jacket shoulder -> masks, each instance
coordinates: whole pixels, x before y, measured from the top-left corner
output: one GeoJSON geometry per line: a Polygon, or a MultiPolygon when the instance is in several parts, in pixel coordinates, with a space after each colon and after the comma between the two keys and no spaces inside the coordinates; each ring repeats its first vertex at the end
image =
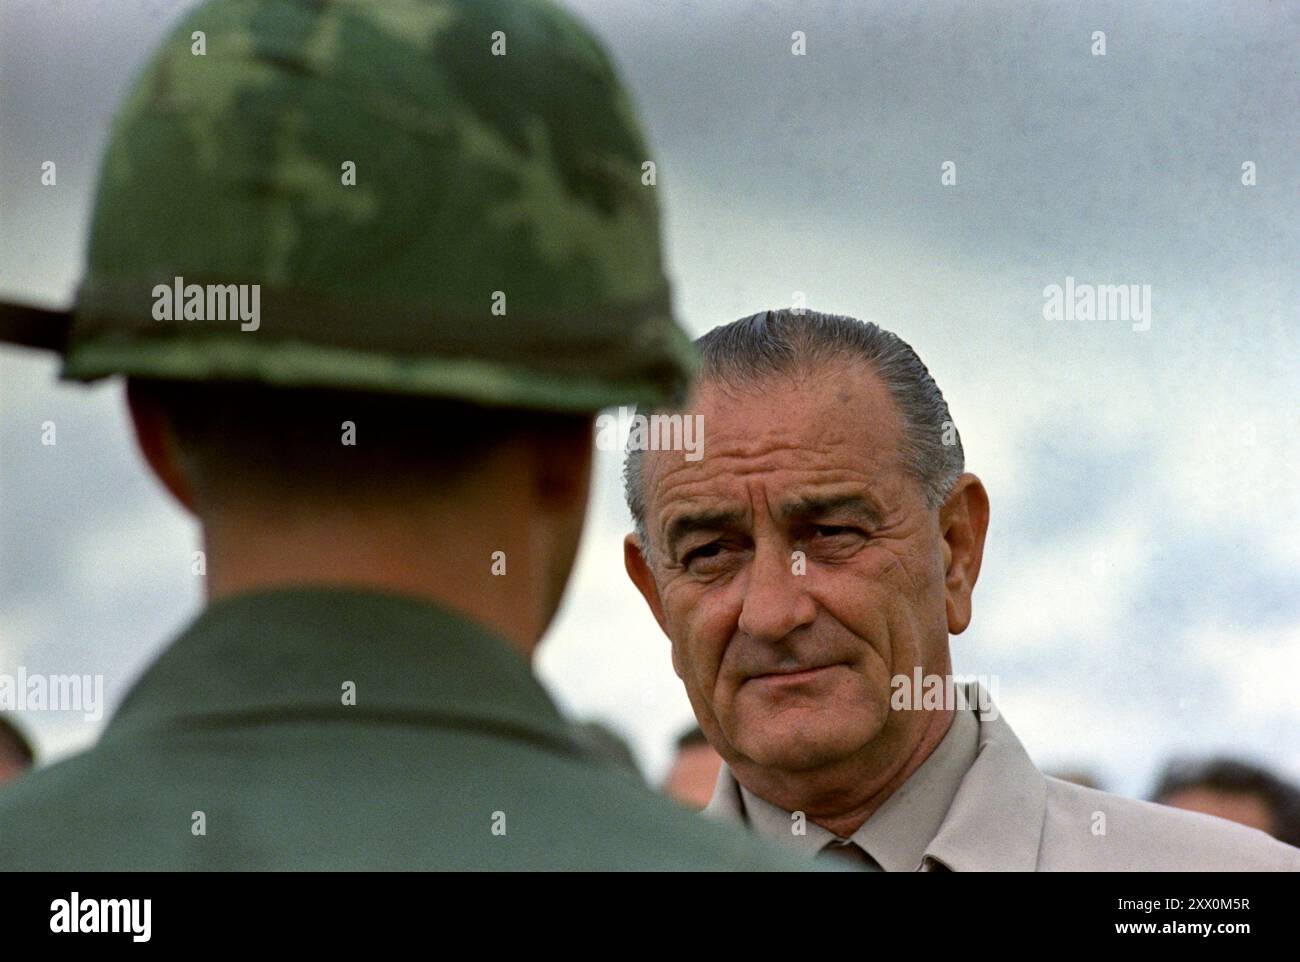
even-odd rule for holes
{"type": "Polygon", "coordinates": [[[395,758],[385,760],[372,735],[342,750],[336,733],[328,747],[294,744],[297,766],[285,773],[282,752],[264,757],[239,738],[182,750],[180,738],[168,744],[103,745],[25,775],[0,791],[0,862],[7,870],[490,869],[705,871],[807,871],[810,867],[779,849],[771,849],[738,827],[717,825],[651,791],[636,779],[585,758],[554,755],[519,742],[390,731],[383,742],[410,740],[395,758]],[[192,809],[204,809],[210,833],[200,838],[191,833],[192,809]],[[491,834],[489,816],[498,808],[508,815],[508,835],[491,834]],[[320,785],[327,780],[332,787],[323,800],[320,785]]]}
{"type": "Polygon", "coordinates": [[[1300,851],[1258,830],[1215,817],[1106,793],[1047,776],[1046,812],[1038,866],[1040,870],[1115,871],[1300,871],[1300,851]]]}

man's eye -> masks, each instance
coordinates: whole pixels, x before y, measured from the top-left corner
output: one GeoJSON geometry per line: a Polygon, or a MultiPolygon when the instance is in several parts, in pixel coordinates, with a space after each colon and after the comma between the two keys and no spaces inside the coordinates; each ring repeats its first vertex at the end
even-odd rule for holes
{"type": "Polygon", "coordinates": [[[697,560],[715,557],[720,553],[723,547],[720,542],[713,542],[694,549],[682,557],[682,565],[689,566],[692,562],[697,560]]]}
{"type": "Polygon", "coordinates": [[[818,536],[827,537],[831,537],[844,534],[855,534],[859,533],[856,529],[846,526],[829,526],[821,525],[815,527],[814,531],[818,536]]]}

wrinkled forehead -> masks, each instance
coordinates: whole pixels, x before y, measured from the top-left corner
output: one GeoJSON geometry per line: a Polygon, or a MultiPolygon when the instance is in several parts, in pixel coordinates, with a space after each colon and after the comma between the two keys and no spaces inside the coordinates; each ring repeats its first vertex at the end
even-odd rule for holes
{"type": "Polygon", "coordinates": [[[875,497],[884,512],[904,481],[901,457],[901,426],[895,406],[882,382],[864,365],[838,364],[797,375],[777,375],[741,385],[702,382],[696,389],[682,413],[684,418],[694,418],[701,441],[697,454],[674,450],[646,451],[643,463],[648,528],[661,529],[671,513],[689,507],[744,508],[758,493],[773,506],[821,498],[839,498],[857,493],[875,497]]]}

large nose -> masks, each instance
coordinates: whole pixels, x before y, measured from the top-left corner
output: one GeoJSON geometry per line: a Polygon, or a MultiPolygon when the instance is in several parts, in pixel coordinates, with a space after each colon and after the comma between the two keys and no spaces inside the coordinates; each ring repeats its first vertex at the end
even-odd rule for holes
{"type": "Polygon", "coordinates": [[[783,544],[757,544],[747,580],[738,627],[741,632],[759,643],[777,643],[797,629],[812,623],[816,616],[816,606],[807,589],[806,574],[796,574],[793,555],[783,544]]]}

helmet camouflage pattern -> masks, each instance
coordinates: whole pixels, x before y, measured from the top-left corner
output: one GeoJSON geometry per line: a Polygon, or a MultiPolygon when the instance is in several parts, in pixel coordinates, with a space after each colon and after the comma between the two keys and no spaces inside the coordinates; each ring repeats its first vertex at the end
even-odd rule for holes
{"type": "Polygon", "coordinates": [[[641,181],[648,155],[629,99],[596,41],[569,14],[542,0],[211,0],[184,17],[154,54],[116,116],[101,170],[90,234],[87,269],[65,332],[31,335],[41,312],[10,305],[10,327],[63,350],[65,378],[89,381],[115,373],[178,380],[231,380],[456,397],[487,404],[562,410],[591,410],[617,403],[657,404],[682,396],[693,365],[690,341],[674,322],[662,264],[655,188],[641,181]]]}

